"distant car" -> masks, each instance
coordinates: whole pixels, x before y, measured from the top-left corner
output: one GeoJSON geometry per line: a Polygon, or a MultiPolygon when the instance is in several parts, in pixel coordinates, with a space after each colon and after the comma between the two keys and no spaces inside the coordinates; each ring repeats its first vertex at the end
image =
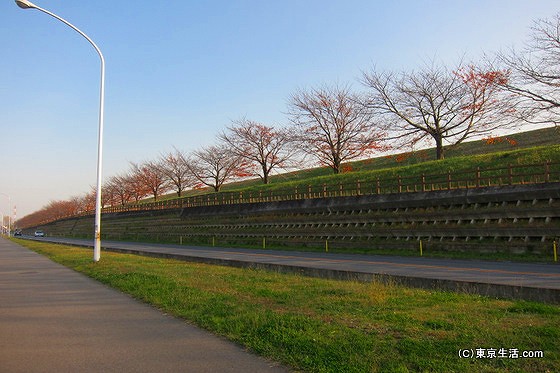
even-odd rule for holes
{"type": "Polygon", "coordinates": [[[22,231],[18,229],[19,230],[15,230],[14,232],[14,236],[22,236],[22,231]]]}
{"type": "Polygon", "coordinates": [[[44,237],[45,235],[45,233],[41,230],[37,230],[34,232],[34,236],[37,237],[44,237]]]}

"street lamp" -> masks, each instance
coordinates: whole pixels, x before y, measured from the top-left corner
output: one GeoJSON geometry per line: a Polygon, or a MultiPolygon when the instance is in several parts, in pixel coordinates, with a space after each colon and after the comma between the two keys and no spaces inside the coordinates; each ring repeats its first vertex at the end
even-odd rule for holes
{"type": "Polygon", "coordinates": [[[23,9],[36,9],[49,15],[62,22],[77,32],[87,40],[94,48],[100,57],[101,65],[100,95],[99,116],[98,142],[97,169],[96,199],[95,214],[94,243],[94,262],[98,262],[100,258],[101,238],[101,196],[102,174],[102,150],[103,130],[104,108],[104,92],[105,70],[105,60],[100,50],[94,42],[84,33],[72,24],[60,17],[26,0],[15,0],[16,4],[23,9]]]}
{"type": "MultiPolygon", "coordinates": [[[[8,195],[4,193],[0,193],[2,195],[6,196],[8,199],[8,213],[9,211],[8,218],[8,228],[7,226],[8,232],[8,237],[11,237],[11,219],[10,212],[12,207],[11,206],[11,197],[8,195]]],[[[2,213],[2,227],[3,225],[3,218],[4,218],[2,213]]]]}

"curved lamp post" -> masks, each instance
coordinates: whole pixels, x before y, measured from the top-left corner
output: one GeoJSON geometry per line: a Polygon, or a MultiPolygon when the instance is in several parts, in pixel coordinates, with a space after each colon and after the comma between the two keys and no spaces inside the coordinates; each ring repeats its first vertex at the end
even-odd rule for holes
{"type": "Polygon", "coordinates": [[[105,60],[100,50],[94,42],[84,33],[72,24],[60,17],[26,0],[15,0],[16,4],[23,9],[36,9],[49,15],[62,22],[77,32],[87,40],[94,48],[100,57],[101,65],[100,101],[99,112],[98,146],[97,167],[96,201],[95,212],[94,245],[94,255],[93,259],[95,263],[100,260],[101,237],[101,196],[102,174],[102,150],[103,130],[104,108],[104,91],[105,69],[105,60]]]}

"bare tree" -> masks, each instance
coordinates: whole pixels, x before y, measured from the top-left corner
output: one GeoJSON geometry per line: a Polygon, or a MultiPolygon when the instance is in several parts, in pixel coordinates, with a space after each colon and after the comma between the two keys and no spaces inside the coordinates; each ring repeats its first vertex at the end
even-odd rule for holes
{"type": "Polygon", "coordinates": [[[73,206],[73,210],[71,214],[74,215],[81,214],[87,212],[87,209],[85,205],[85,197],[83,196],[72,196],[69,201],[71,202],[73,206]]]}
{"type": "Polygon", "coordinates": [[[45,211],[48,211],[49,218],[55,220],[53,219],[58,219],[71,216],[75,214],[77,209],[75,205],[72,200],[61,200],[57,201],[52,201],[45,207],[45,211]]]}
{"type": "Polygon", "coordinates": [[[227,144],[232,152],[246,160],[247,162],[261,169],[257,174],[265,184],[269,184],[269,177],[272,171],[277,168],[286,168],[290,159],[293,157],[294,150],[291,146],[291,137],[288,131],[284,129],[278,130],[272,127],[253,121],[245,119],[241,119],[234,122],[232,126],[228,127],[228,131],[221,134],[219,138],[227,144]]]}
{"type": "Polygon", "coordinates": [[[95,204],[95,190],[91,189],[93,191],[82,196],[76,196],[72,197],[68,200],[51,201],[40,209],[18,220],[17,224],[21,227],[28,227],[37,226],[45,223],[51,221],[65,218],[79,214],[93,212],[95,204]]]}
{"type": "Polygon", "coordinates": [[[123,174],[123,181],[127,187],[132,198],[136,202],[150,194],[150,190],[146,186],[140,174],[136,170],[133,164],[131,163],[130,168],[124,176],[123,174]]]}
{"type": "Polygon", "coordinates": [[[333,86],[335,87],[324,87],[307,91],[300,90],[291,96],[289,103],[289,116],[295,127],[295,139],[300,144],[301,150],[314,157],[322,164],[331,168],[334,173],[340,173],[342,163],[365,157],[382,148],[380,143],[383,133],[372,122],[373,118],[370,111],[366,109],[358,95],[351,93],[349,87],[333,86]]]}
{"type": "Polygon", "coordinates": [[[132,189],[130,184],[129,175],[125,174],[121,174],[112,177],[108,180],[106,188],[112,191],[115,201],[123,205],[130,201],[133,195],[132,189]]]}
{"type": "Polygon", "coordinates": [[[431,140],[435,143],[437,159],[444,159],[444,144],[456,145],[471,137],[490,133],[495,129],[507,126],[512,121],[507,121],[504,116],[511,108],[506,100],[501,97],[498,85],[507,81],[507,73],[503,71],[483,71],[473,66],[459,66],[452,71],[445,67],[432,64],[418,71],[395,73],[374,71],[363,74],[363,82],[370,90],[366,105],[378,115],[393,140],[402,140],[405,144],[413,145],[423,140],[431,140]]]}
{"type": "Polygon", "coordinates": [[[93,213],[95,209],[96,197],[96,191],[95,187],[91,186],[89,192],[84,194],[81,199],[81,203],[80,204],[85,212],[89,212],[93,213]]]}
{"type": "Polygon", "coordinates": [[[110,178],[109,180],[103,183],[102,190],[102,206],[105,207],[106,205],[113,206],[119,203],[119,199],[118,194],[117,194],[113,184],[110,183],[110,178]]]}
{"type": "Polygon", "coordinates": [[[166,154],[161,157],[160,164],[163,172],[168,181],[168,185],[172,185],[178,197],[181,197],[183,191],[188,188],[194,186],[195,180],[188,167],[186,157],[183,153],[176,149],[173,151],[166,154]]]}
{"type": "Polygon", "coordinates": [[[199,184],[213,188],[215,192],[219,192],[224,183],[237,179],[251,175],[247,170],[248,167],[241,157],[232,152],[224,145],[219,145],[215,146],[210,146],[197,151],[192,154],[188,161],[189,168],[194,177],[198,180],[199,184]]]}
{"type": "Polygon", "coordinates": [[[155,201],[157,201],[158,196],[168,190],[169,186],[167,183],[162,167],[158,162],[150,161],[140,164],[131,163],[133,173],[137,182],[141,183],[142,187],[149,190],[155,201]]]}
{"type": "Polygon", "coordinates": [[[101,207],[111,206],[115,205],[117,197],[113,188],[107,188],[107,183],[106,183],[102,186],[103,190],[103,191],[101,195],[101,207]]]}
{"type": "Polygon", "coordinates": [[[512,49],[507,53],[498,53],[498,60],[504,67],[510,71],[510,79],[502,84],[503,88],[519,96],[520,101],[514,114],[519,118],[534,123],[560,123],[560,12],[550,19],[538,20],[533,25],[529,39],[522,51],[518,52],[512,49]]]}

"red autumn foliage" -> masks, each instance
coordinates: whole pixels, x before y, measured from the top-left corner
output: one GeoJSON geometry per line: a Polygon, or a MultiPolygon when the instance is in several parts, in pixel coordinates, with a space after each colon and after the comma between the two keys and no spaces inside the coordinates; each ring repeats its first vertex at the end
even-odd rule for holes
{"type": "Polygon", "coordinates": [[[512,146],[516,146],[519,144],[518,143],[515,139],[507,137],[498,137],[490,136],[483,139],[482,140],[485,144],[490,145],[498,144],[500,143],[507,142],[512,146]]]}
{"type": "Polygon", "coordinates": [[[266,185],[269,181],[269,177],[272,171],[279,168],[286,168],[294,153],[294,149],[291,145],[291,137],[288,131],[284,129],[278,129],[253,121],[246,119],[242,119],[237,121],[219,136],[226,143],[233,153],[245,160],[249,172],[239,175],[240,177],[259,176],[266,185]]]}
{"type": "Polygon", "coordinates": [[[354,167],[352,165],[348,164],[343,164],[341,167],[341,173],[348,173],[354,171],[354,167]]]}
{"type": "Polygon", "coordinates": [[[500,85],[508,79],[508,72],[500,70],[486,70],[473,66],[459,66],[452,71],[444,66],[428,65],[422,69],[398,74],[374,71],[364,74],[364,84],[371,89],[367,105],[379,115],[391,138],[401,142],[398,146],[407,147],[421,141],[434,141],[437,159],[443,159],[446,148],[459,144],[469,138],[487,134],[499,128],[514,125],[510,120],[506,120],[505,112],[512,109],[503,97],[500,85]]]}
{"type": "Polygon", "coordinates": [[[348,87],[340,87],[336,86],[314,89],[307,91],[300,91],[293,95],[290,101],[290,114],[291,120],[295,127],[296,138],[303,151],[315,158],[321,164],[329,166],[336,173],[342,172],[342,163],[366,157],[374,153],[385,149],[380,142],[385,133],[373,124],[372,112],[363,105],[361,98],[350,92],[348,87]]]}

